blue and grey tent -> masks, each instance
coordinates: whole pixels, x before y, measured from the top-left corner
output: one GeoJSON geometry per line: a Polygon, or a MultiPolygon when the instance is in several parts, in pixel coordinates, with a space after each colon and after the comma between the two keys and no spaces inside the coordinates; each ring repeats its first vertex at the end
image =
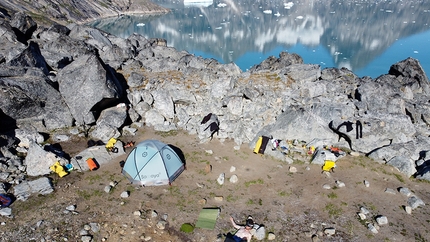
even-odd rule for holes
{"type": "Polygon", "coordinates": [[[171,184],[182,172],[185,168],[184,163],[176,152],[169,145],[157,140],[146,140],[134,146],[135,147],[128,156],[124,164],[122,172],[131,182],[133,184],[138,184],[144,186],[154,186],[171,184]]]}

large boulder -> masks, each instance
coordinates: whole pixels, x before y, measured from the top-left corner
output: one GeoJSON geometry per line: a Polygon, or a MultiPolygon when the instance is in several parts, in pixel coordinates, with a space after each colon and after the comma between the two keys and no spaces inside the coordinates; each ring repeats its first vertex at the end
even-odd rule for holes
{"type": "Polygon", "coordinates": [[[79,57],[74,61],[59,71],[56,79],[59,84],[59,89],[65,100],[75,120],[77,125],[91,124],[95,122],[94,112],[99,112],[123,96],[123,89],[122,85],[110,68],[106,67],[96,55],[84,55],[79,57]]]}
{"type": "MultiPolygon", "coordinates": [[[[399,84],[402,87],[410,86],[414,93],[419,93],[430,94],[430,86],[428,78],[418,60],[410,57],[394,64],[390,67],[389,74],[394,75],[401,78],[395,80],[399,80],[399,84]]],[[[389,83],[392,84],[394,83],[389,83]]]]}
{"type": "Polygon", "coordinates": [[[40,145],[34,142],[31,142],[28,151],[25,161],[25,165],[27,166],[27,175],[32,176],[37,176],[46,175],[51,173],[50,167],[58,161],[59,161],[62,166],[68,163],[66,159],[54,153],[49,151],[45,151],[40,145]]]}
{"type": "Polygon", "coordinates": [[[3,67],[3,76],[0,72],[0,86],[3,90],[0,94],[0,109],[8,116],[16,120],[25,120],[28,122],[41,123],[40,128],[45,128],[49,130],[72,126],[73,120],[64,100],[60,94],[51,84],[50,80],[37,68],[3,67]]]}
{"type": "Polygon", "coordinates": [[[16,12],[12,17],[10,23],[11,26],[16,30],[17,30],[16,33],[18,33],[18,38],[22,43],[26,43],[26,42],[31,36],[35,30],[36,30],[37,26],[36,22],[28,15],[23,12],[16,12]]]}
{"type": "Polygon", "coordinates": [[[4,62],[8,62],[20,53],[26,48],[26,45],[18,41],[18,39],[9,22],[4,19],[0,18],[0,42],[2,43],[0,46],[0,63],[4,62]]]}

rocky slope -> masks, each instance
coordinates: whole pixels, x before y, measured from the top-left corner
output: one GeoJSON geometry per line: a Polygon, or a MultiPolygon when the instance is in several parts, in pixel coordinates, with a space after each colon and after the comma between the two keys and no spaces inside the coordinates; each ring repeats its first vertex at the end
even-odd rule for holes
{"type": "Polygon", "coordinates": [[[109,16],[116,16],[122,14],[131,14],[135,13],[156,14],[165,13],[169,10],[155,4],[148,0],[134,0],[130,1],[122,0],[115,0],[111,1],[105,0],[83,1],[57,0],[30,1],[18,0],[13,2],[1,0],[0,3],[0,12],[3,17],[9,17],[16,12],[24,12],[32,16],[33,20],[40,24],[50,25],[54,22],[62,24],[73,23],[82,23],[109,16]]]}

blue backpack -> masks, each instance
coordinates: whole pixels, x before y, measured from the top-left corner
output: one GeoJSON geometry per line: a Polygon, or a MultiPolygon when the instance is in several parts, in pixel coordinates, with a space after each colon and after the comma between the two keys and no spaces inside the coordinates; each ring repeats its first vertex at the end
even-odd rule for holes
{"type": "Polygon", "coordinates": [[[0,207],[8,207],[12,202],[12,198],[6,194],[0,194],[0,207]]]}

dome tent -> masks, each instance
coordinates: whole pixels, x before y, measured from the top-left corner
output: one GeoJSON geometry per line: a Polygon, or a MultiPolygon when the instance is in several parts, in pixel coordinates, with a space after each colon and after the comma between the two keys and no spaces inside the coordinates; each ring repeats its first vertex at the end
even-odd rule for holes
{"type": "Polygon", "coordinates": [[[128,156],[124,164],[122,172],[133,184],[138,184],[144,186],[152,186],[165,185],[169,184],[178,177],[185,168],[184,164],[179,156],[169,145],[157,140],[145,140],[135,146],[128,156]]]}

